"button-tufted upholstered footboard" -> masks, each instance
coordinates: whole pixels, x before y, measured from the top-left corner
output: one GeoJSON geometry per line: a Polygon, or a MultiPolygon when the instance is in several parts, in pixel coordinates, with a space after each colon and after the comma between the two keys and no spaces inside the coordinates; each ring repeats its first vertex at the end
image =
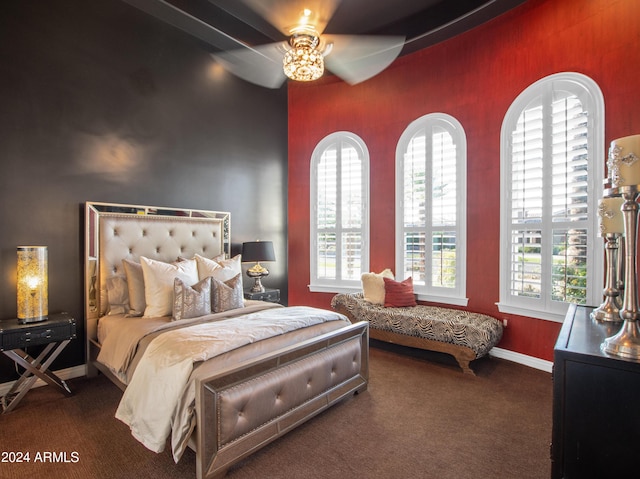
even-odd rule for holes
{"type": "Polygon", "coordinates": [[[197,386],[196,407],[198,411],[196,431],[197,475],[198,479],[223,477],[232,465],[349,395],[366,390],[368,379],[368,323],[361,322],[241,364],[198,382],[197,386]]]}
{"type": "Polygon", "coordinates": [[[413,307],[387,308],[365,301],[362,293],[353,293],[349,294],[337,294],[332,300],[332,307],[337,311],[347,316],[352,322],[367,321],[370,326],[369,334],[371,338],[391,343],[422,349],[446,353],[453,355],[465,374],[475,374],[470,367],[470,362],[487,354],[502,338],[503,326],[497,319],[487,315],[446,308],[420,305],[413,307]]]}

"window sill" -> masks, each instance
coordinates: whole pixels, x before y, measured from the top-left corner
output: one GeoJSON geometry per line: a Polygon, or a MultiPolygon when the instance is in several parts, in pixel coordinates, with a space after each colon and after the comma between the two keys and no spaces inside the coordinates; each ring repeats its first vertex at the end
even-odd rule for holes
{"type": "Polygon", "coordinates": [[[468,298],[460,297],[453,297],[433,295],[417,293],[416,296],[417,300],[430,302],[437,303],[453,305],[466,307],[468,304],[468,298]]]}
{"type": "Polygon", "coordinates": [[[336,286],[338,285],[330,286],[308,285],[309,292],[335,293],[337,294],[340,293],[357,293],[362,291],[362,287],[356,286],[351,287],[349,286],[336,286]]]}
{"type": "Polygon", "coordinates": [[[498,307],[499,312],[504,313],[512,314],[520,316],[529,317],[537,319],[563,323],[566,313],[556,313],[548,312],[510,305],[502,303],[495,303],[498,307]]]}

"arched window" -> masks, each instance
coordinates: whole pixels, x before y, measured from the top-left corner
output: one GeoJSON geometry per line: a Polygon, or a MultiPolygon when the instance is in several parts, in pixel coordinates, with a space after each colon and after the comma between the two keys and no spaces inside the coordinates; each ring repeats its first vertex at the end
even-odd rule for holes
{"type": "Polygon", "coordinates": [[[459,305],[467,305],[466,290],[466,138],[463,128],[457,120],[443,113],[434,113],[423,116],[411,123],[403,133],[397,145],[396,160],[396,278],[402,280],[409,276],[413,278],[414,290],[419,299],[459,305]]]}
{"type": "Polygon", "coordinates": [[[356,135],[349,132],[336,132],[321,140],[313,152],[311,163],[311,219],[310,290],[330,292],[357,291],[361,289],[361,275],[369,269],[369,155],[365,143],[356,135]]]}
{"type": "Polygon", "coordinates": [[[600,303],[602,298],[603,251],[601,242],[597,237],[597,201],[602,196],[604,164],[604,100],[598,85],[587,77],[576,73],[561,73],[544,78],[529,87],[513,102],[504,119],[501,134],[501,242],[500,311],[562,322],[569,303],[593,305],[600,303]]]}

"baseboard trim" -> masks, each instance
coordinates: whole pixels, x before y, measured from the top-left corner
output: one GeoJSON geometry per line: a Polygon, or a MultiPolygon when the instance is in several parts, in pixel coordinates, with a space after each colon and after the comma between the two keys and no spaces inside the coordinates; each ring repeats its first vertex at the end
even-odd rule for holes
{"type": "Polygon", "coordinates": [[[521,364],[551,373],[553,368],[553,362],[537,358],[501,348],[493,347],[489,354],[492,356],[521,364]]]}
{"type": "MultiPolygon", "coordinates": [[[[54,372],[60,379],[65,380],[71,379],[79,377],[86,376],[87,372],[87,368],[84,364],[60,370],[54,372]]],[[[12,382],[0,383],[0,397],[6,395],[15,383],[15,381],[10,381],[12,382]]],[[[37,379],[33,387],[40,387],[48,384],[40,379],[37,379]]]]}

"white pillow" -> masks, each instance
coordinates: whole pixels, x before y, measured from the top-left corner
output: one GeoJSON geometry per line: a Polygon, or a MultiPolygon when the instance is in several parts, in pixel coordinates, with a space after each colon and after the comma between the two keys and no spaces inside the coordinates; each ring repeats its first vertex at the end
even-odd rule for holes
{"type": "Polygon", "coordinates": [[[127,281],[129,300],[129,315],[136,316],[142,316],[146,307],[145,296],[144,279],[141,265],[133,261],[127,259],[123,259],[122,262],[127,281]]]}
{"type": "Polygon", "coordinates": [[[171,316],[173,305],[173,287],[175,278],[179,278],[187,285],[192,286],[198,282],[198,273],[196,261],[192,259],[169,264],[141,256],[140,261],[143,270],[146,306],[144,312],[144,317],[152,317],[171,316]]]}
{"type": "Polygon", "coordinates": [[[366,273],[362,274],[361,278],[364,296],[364,299],[374,304],[384,305],[385,297],[385,292],[384,277],[391,279],[395,279],[391,270],[388,268],[379,273],[366,273]]]}
{"type": "Polygon", "coordinates": [[[194,257],[197,264],[198,276],[200,280],[204,279],[208,277],[212,277],[217,280],[223,282],[227,281],[242,273],[241,264],[241,255],[237,255],[230,259],[224,259],[214,260],[206,258],[196,254],[194,257]]]}

